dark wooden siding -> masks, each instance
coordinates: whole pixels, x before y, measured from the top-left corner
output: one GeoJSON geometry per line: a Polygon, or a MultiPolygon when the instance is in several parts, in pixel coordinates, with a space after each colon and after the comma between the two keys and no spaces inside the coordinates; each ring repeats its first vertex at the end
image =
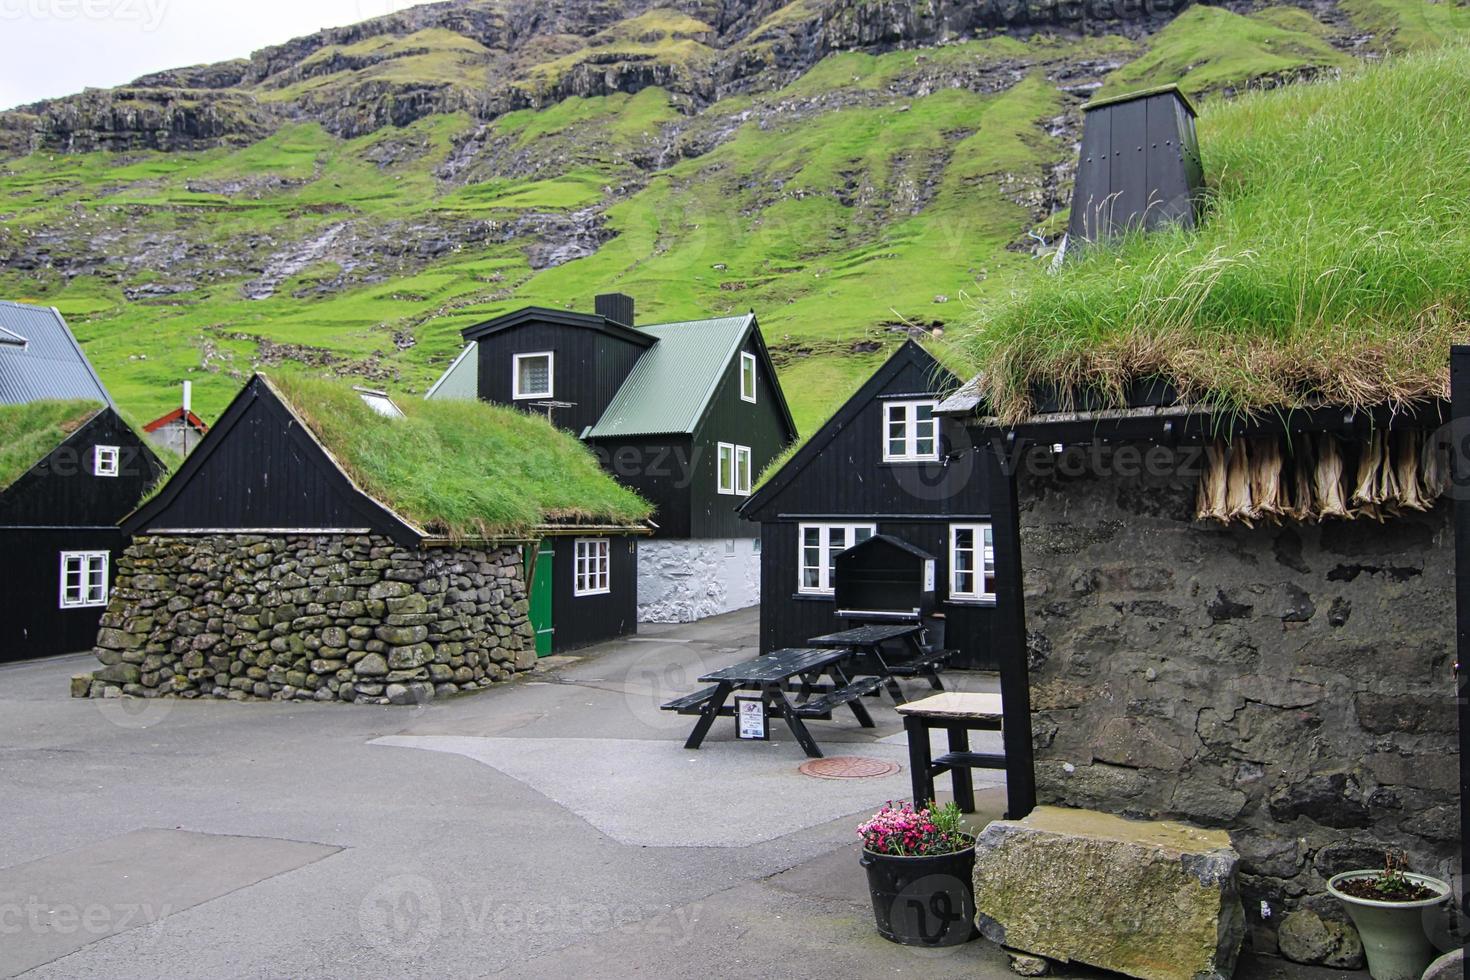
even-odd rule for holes
{"type": "Polygon", "coordinates": [[[353,487],[296,420],[258,380],[242,394],[162,494],[157,505],[128,523],[133,534],[161,529],[329,529],[365,528],[404,539],[404,528],[353,487]]]}
{"type": "MultiPolygon", "coordinates": [[[[762,525],[761,602],[761,651],[804,645],[809,638],[851,625],[836,618],[833,598],[797,594],[799,522],[769,522],[762,525]]],[[[949,520],[897,521],[853,515],[838,520],[876,523],[878,532],[898,537],[932,554],[936,558],[938,611],[945,619],[946,645],[960,651],[952,663],[957,668],[988,670],[997,669],[990,650],[990,629],[993,605],[949,602],[948,553],[949,520]]]]}
{"type": "Polygon", "coordinates": [[[554,423],[578,436],[600,418],[644,349],[639,345],[592,328],[540,322],[530,322],[488,335],[478,341],[479,371],[479,396],[482,400],[525,408],[527,404],[513,399],[514,354],[554,351],[553,400],[577,403],[575,407],[555,410],[554,423]]]}
{"type": "Polygon", "coordinates": [[[553,571],[553,651],[558,653],[636,633],[637,627],[637,538],[613,535],[610,539],[609,594],[581,597],[575,595],[575,537],[556,537],[553,571]]]}
{"type": "Polygon", "coordinates": [[[0,494],[0,526],[92,526],[113,525],[132,511],[164,472],[163,466],[141,438],[110,409],[104,409],[82,426],[29,472],[0,494]],[[94,448],[99,445],[119,447],[119,476],[99,477],[94,472],[94,448]]]}
{"type": "Polygon", "coordinates": [[[103,608],[61,609],[60,604],[60,554],[64,551],[106,551],[110,553],[109,578],[115,577],[115,563],[123,547],[123,536],[117,528],[46,530],[0,528],[0,552],[5,555],[5,572],[0,581],[0,663],[90,650],[93,646],[103,608]]]}
{"type": "Polygon", "coordinates": [[[700,478],[696,467],[703,462],[693,457],[691,439],[686,436],[665,436],[591,441],[590,445],[609,473],[621,483],[637,492],[657,508],[653,519],[657,524],[656,537],[670,539],[691,538],[691,503],[694,481],[700,478]]]}
{"type": "Polygon", "coordinates": [[[762,507],[761,518],[813,515],[875,514],[936,516],[989,514],[989,499],[975,453],[967,451],[970,443],[963,427],[946,424],[942,431],[946,445],[962,454],[950,463],[883,463],[883,402],[908,395],[921,399],[933,390],[934,377],[918,364],[905,364],[883,388],[883,394],[863,405],[801,473],[762,507]]]}
{"type": "MultiPolygon", "coordinates": [[[[776,379],[769,377],[763,359],[757,358],[757,402],[753,404],[740,398],[740,355],[735,355],[729,364],[694,435],[694,478],[689,488],[691,519],[690,538],[754,537],[759,533],[757,525],[742,518],[735,510],[746,498],[718,493],[718,444],[724,442],[751,447],[752,453],[752,485],[757,480],[767,464],[781,452],[790,438],[779,405],[776,379]]],[[[758,342],[753,332],[742,348],[743,352],[756,354],[758,342]]]]}

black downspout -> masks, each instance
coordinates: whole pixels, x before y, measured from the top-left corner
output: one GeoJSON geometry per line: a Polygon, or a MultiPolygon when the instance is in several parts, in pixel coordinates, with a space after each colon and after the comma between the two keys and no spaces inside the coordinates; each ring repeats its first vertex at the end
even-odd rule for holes
{"type": "Polygon", "coordinates": [[[992,645],[999,668],[1003,710],[1003,741],[1006,760],[1008,819],[1020,820],[1036,807],[1036,799],[1028,660],[1016,472],[1016,466],[1007,464],[998,453],[1005,453],[1011,461],[1020,462],[1019,447],[1006,447],[999,438],[979,449],[990,494],[997,584],[996,609],[992,621],[992,645]]]}
{"type": "MultiPolygon", "coordinates": [[[[1470,873],[1470,790],[1470,346],[1454,346],[1451,350],[1451,454],[1453,501],[1455,521],[1456,637],[1455,674],[1459,736],[1462,916],[1467,898],[1464,892],[1470,873]]],[[[1462,971],[1466,980],[1470,980],[1470,949],[1466,949],[1462,971]]]]}

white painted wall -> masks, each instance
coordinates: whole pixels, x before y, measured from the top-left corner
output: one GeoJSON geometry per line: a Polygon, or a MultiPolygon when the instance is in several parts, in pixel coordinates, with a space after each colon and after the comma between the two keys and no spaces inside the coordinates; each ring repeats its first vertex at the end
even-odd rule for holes
{"type": "Polygon", "coordinates": [[[639,589],[639,622],[688,622],[759,604],[760,568],[759,539],[734,539],[664,540],[643,540],[638,545],[639,589]]]}

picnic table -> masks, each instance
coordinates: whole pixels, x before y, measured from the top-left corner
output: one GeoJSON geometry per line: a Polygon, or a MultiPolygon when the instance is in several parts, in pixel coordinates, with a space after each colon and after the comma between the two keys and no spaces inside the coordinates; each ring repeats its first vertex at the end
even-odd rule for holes
{"type": "Polygon", "coordinates": [[[897,709],[903,717],[908,740],[913,797],[916,808],[934,800],[934,777],[949,771],[952,775],[955,802],[963,812],[975,812],[972,773],[975,768],[1006,769],[1005,755],[969,751],[968,736],[969,731],[1002,731],[1002,699],[1000,694],[946,692],[901,705],[897,709]],[[933,759],[929,730],[941,727],[947,731],[949,752],[933,759]]]}
{"type": "Polygon", "coordinates": [[[714,685],[666,703],[662,709],[700,716],[684,747],[697,750],[718,716],[734,716],[734,706],[727,703],[736,690],[760,690],[768,712],[783,718],[808,757],[822,758],[822,751],[804,724],[804,719],[830,719],[833,710],[846,703],[863,728],[876,727],[860,699],[878,688],[879,682],[875,677],[852,682],[840,665],[854,654],[847,648],[785,648],[702,676],[698,681],[714,685]],[[795,701],[787,697],[794,678],[800,678],[795,701]],[[818,683],[824,674],[832,681],[829,687],[818,683]]]}
{"type": "Polygon", "coordinates": [[[924,628],[920,623],[867,625],[813,638],[807,641],[815,648],[847,648],[866,654],[871,667],[855,669],[860,674],[871,672],[877,676],[897,705],[903,705],[907,699],[897,681],[897,677],[922,677],[928,680],[932,689],[939,691],[945,690],[939,673],[956,651],[947,649],[926,650],[919,641],[924,628]],[[902,644],[903,652],[885,654],[884,645],[897,642],[902,644]]]}

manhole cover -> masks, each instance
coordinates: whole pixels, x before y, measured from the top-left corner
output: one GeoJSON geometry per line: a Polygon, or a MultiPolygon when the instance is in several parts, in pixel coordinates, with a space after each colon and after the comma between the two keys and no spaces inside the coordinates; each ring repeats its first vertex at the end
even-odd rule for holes
{"type": "Polygon", "coordinates": [[[881,777],[898,772],[900,767],[895,763],[864,757],[840,756],[810,760],[800,766],[800,772],[812,777],[828,779],[852,779],[881,777]]]}

